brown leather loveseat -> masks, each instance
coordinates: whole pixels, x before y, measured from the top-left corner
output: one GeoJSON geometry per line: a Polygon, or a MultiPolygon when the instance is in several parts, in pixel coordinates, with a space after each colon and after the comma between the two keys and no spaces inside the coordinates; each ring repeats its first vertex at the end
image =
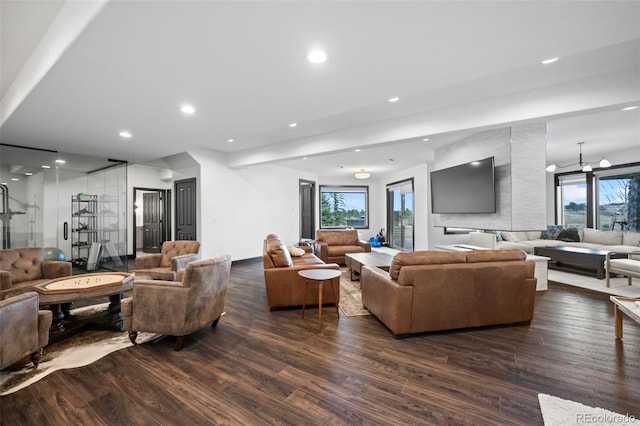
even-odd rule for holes
{"type": "Polygon", "coordinates": [[[345,264],[345,255],[348,253],[356,253],[371,252],[371,243],[360,240],[358,235],[358,231],[353,228],[348,230],[318,230],[315,245],[315,251],[319,258],[326,263],[332,263],[345,264]]]}
{"type": "MultiPolygon", "coordinates": [[[[264,276],[269,308],[273,311],[277,308],[288,307],[295,307],[303,305],[305,285],[305,279],[298,275],[298,271],[308,269],[340,269],[336,263],[326,264],[312,253],[311,247],[299,247],[305,252],[298,256],[291,256],[289,249],[276,234],[268,234],[264,241],[263,250],[264,276]]],[[[330,304],[336,303],[335,297],[340,298],[340,292],[339,277],[333,283],[336,297],[329,286],[325,285],[323,289],[323,303],[330,304]]],[[[318,304],[318,291],[308,291],[306,305],[313,306],[318,304]]]]}
{"type": "Polygon", "coordinates": [[[10,249],[0,250],[0,300],[16,295],[24,293],[32,290],[34,285],[38,284],[50,279],[64,277],[72,275],[72,263],[64,261],[44,261],[44,248],[18,248],[10,249]]]}
{"type": "Polygon", "coordinates": [[[464,252],[421,251],[400,253],[393,257],[389,272],[373,267],[366,266],[362,268],[361,283],[363,305],[398,337],[406,334],[502,324],[529,323],[533,317],[536,286],[534,274],[534,261],[526,261],[526,253],[521,250],[479,250],[464,252]]]}

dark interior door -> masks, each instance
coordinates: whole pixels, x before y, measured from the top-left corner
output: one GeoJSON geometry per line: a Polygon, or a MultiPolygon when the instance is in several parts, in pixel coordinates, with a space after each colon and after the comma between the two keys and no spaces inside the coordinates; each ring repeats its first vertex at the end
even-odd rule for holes
{"type": "Polygon", "coordinates": [[[300,180],[299,184],[300,192],[300,239],[315,239],[314,205],[315,189],[315,182],[300,180]]]}
{"type": "Polygon", "coordinates": [[[148,253],[159,253],[162,242],[161,203],[160,196],[158,192],[143,193],[143,252],[148,253]]]}
{"type": "Polygon", "coordinates": [[[175,181],[175,191],[176,207],[175,211],[176,231],[175,240],[196,240],[196,178],[175,181]]]}

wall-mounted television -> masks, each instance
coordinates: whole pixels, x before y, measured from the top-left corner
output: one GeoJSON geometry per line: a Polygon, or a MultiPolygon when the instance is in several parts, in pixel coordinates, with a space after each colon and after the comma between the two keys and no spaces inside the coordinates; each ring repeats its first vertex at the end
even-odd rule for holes
{"type": "Polygon", "coordinates": [[[484,159],[430,172],[431,190],[431,199],[432,213],[443,214],[484,213],[496,213],[494,157],[484,159]]]}

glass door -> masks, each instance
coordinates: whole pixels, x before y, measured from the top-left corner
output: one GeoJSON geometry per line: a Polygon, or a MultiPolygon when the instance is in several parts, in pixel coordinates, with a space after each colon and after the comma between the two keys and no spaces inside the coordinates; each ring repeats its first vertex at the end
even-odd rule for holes
{"type": "Polygon", "coordinates": [[[387,185],[387,210],[388,232],[387,239],[391,247],[399,250],[408,251],[413,251],[414,247],[414,204],[413,179],[394,183],[387,185]]]}

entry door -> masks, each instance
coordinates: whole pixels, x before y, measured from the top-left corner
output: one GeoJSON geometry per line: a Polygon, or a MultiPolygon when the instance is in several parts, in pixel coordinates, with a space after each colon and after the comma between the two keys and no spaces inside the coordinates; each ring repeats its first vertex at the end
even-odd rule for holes
{"type": "Polygon", "coordinates": [[[300,180],[299,182],[300,198],[300,239],[315,239],[314,203],[315,191],[315,182],[310,181],[300,180]]]}
{"type": "Polygon", "coordinates": [[[161,203],[159,192],[143,193],[143,252],[148,253],[159,253],[162,242],[161,203]]]}
{"type": "Polygon", "coordinates": [[[176,217],[176,229],[175,240],[196,240],[196,178],[175,181],[176,217]]]}

